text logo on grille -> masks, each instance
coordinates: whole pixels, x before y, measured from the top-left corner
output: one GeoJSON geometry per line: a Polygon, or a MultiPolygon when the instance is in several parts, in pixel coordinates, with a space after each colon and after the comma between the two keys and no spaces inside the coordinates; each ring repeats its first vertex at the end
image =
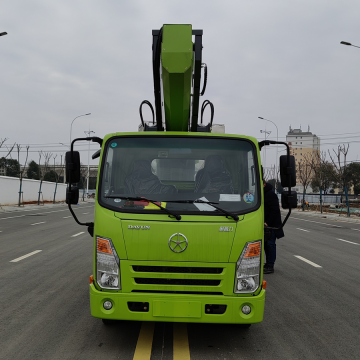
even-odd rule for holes
{"type": "Polygon", "coordinates": [[[135,230],[150,230],[150,226],[136,225],[128,225],[128,229],[135,230]]]}
{"type": "Polygon", "coordinates": [[[221,226],[219,229],[220,232],[231,232],[233,231],[233,227],[221,226]]]}
{"type": "Polygon", "coordinates": [[[172,251],[176,253],[180,253],[186,250],[188,243],[187,239],[183,234],[179,233],[174,233],[169,239],[169,246],[172,251]]]}

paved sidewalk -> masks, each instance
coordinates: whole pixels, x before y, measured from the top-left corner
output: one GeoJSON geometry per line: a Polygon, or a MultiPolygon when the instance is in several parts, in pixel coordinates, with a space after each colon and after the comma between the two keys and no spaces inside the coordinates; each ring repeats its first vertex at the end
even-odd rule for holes
{"type": "MultiPolygon", "coordinates": [[[[300,209],[293,209],[290,216],[302,215],[310,217],[321,218],[341,222],[346,222],[359,223],[360,225],[360,217],[352,214],[350,218],[348,217],[344,214],[331,213],[323,212],[323,214],[322,214],[318,211],[307,210],[303,211],[300,209]]],[[[281,210],[282,214],[283,217],[287,212],[287,210],[281,210]]]]}
{"type": "MultiPolygon", "coordinates": [[[[8,213],[20,211],[35,211],[45,209],[49,209],[63,207],[67,207],[68,205],[64,202],[58,202],[54,204],[52,203],[46,203],[38,205],[36,204],[29,204],[22,206],[13,205],[3,206],[0,203],[0,213],[8,213]]],[[[95,203],[95,199],[86,199],[85,201],[81,201],[80,200],[79,205],[90,203],[95,203]]],[[[74,208],[78,205],[73,205],[74,208]]]]}

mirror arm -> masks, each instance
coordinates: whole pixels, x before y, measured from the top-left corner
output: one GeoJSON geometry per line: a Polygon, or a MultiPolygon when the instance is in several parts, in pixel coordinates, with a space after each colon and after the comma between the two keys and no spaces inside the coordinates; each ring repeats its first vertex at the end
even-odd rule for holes
{"type": "Polygon", "coordinates": [[[270,140],[264,140],[260,142],[259,141],[259,145],[260,151],[264,145],[265,146],[276,144],[285,145],[287,148],[288,154],[290,154],[290,150],[289,146],[286,142],[282,142],[270,140]]]}
{"type": "Polygon", "coordinates": [[[270,227],[268,226],[264,227],[265,229],[270,230],[278,230],[282,229],[285,225],[291,213],[291,208],[289,208],[289,210],[281,226],[279,227],[270,227]]]}
{"type": "Polygon", "coordinates": [[[85,138],[77,138],[72,141],[71,146],[71,153],[73,150],[73,146],[76,141],[88,141],[97,142],[101,147],[103,142],[103,141],[104,140],[98,137],[87,137],[85,138]]]}
{"type": "MultiPolygon", "coordinates": [[[[95,142],[99,143],[100,146],[102,146],[103,141],[104,140],[98,137],[88,137],[86,138],[78,138],[74,139],[71,143],[71,149],[70,147],[72,164],[70,164],[70,168],[73,167],[73,150],[74,144],[76,141],[80,141],[82,140],[95,142]]],[[[78,219],[73,210],[70,203],[69,202],[68,207],[75,221],[80,225],[84,226],[88,226],[88,231],[91,236],[93,236],[94,227],[94,223],[92,222],[81,223],[78,219]]],[[[71,180],[71,172],[69,172],[69,181],[68,185],[71,190],[72,183],[71,180]]]]}
{"type": "Polygon", "coordinates": [[[101,149],[97,150],[92,156],[92,158],[93,160],[99,157],[100,157],[101,149]]]}
{"type": "Polygon", "coordinates": [[[88,227],[88,232],[93,238],[94,230],[94,223],[92,222],[81,223],[76,216],[70,204],[68,204],[68,207],[74,219],[79,225],[86,226],[88,227]]]}
{"type": "Polygon", "coordinates": [[[91,226],[91,224],[94,224],[90,222],[91,223],[86,222],[88,223],[83,223],[79,221],[71,206],[71,204],[68,204],[68,207],[74,219],[79,225],[86,226],[91,226]]]}
{"type": "MultiPolygon", "coordinates": [[[[259,141],[259,146],[260,150],[261,150],[263,146],[269,146],[267,145],[277,144],[284,145],[286,146],[287,154],[287,168],[288,188],[288,195],[291,196],[291,176],[290,155],[290,148],[288,144],[289,143],[269,140],[264,140],[260,142],[259,141]]],[[[287,221],[291,213],[291,209],[289,206],[288,212],[281,226],[282,227],[276,228],[266,227],[266,229],[273,230],[279,230],[283,228],[287,221]]]]}

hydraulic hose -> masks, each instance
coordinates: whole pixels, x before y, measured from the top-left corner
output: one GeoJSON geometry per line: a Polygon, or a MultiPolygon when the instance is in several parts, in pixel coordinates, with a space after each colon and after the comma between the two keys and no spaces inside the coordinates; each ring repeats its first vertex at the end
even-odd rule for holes
{"type": "Polygon", "coordinates": [[[203,114],[206,107],[208,105],[210,106],[211,112],[210,126],[212,126],[214,114],[214,108],[213,103],[208,100],[206,100],[202,103],[201,114],[201,125],[203,122],[203,114]]]}
{"type": "Polygon", "coordinates": [[[154,123],[155,118],[154,115],[154,110],[152,104],[147,100],[145,100],[141,102],[139,109],[139,111],[141,122],[144,128],[145,128],[145,124],[143,119],[142,110],[142,106],[145,104],[149,106],[151,110],[153,118],[153,125],[154,123]]]}
{"type": "Polygon", "coordinates": [[[207,83],[207,66],[204,62],[204,64],[202,64],[204,69],[204,79],[203,88],[200,94],[200,96],[203,96],[205,92],[207,83]]]}

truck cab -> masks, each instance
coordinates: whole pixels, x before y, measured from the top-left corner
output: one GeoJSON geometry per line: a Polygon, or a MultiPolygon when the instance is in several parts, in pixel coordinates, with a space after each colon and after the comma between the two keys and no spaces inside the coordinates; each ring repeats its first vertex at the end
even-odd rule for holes
{"type": "Polygon", "coordinates": [[[258,147],[255,139],[233,135],[161,133],[110,134],[104,140],[95,209],[94,234],[94,280],[90,287],[92,316],[112,319],[244,323],[261,322],[263,315],[265,294],[262,281],[262,254],[263,222],[262,191],[258,147]],[[104,307],[104,301],[109,301],[114,305],[108,311],[104,307]],[[101,245],[104,241],[108,244],[105,248],[101,245]]]}

